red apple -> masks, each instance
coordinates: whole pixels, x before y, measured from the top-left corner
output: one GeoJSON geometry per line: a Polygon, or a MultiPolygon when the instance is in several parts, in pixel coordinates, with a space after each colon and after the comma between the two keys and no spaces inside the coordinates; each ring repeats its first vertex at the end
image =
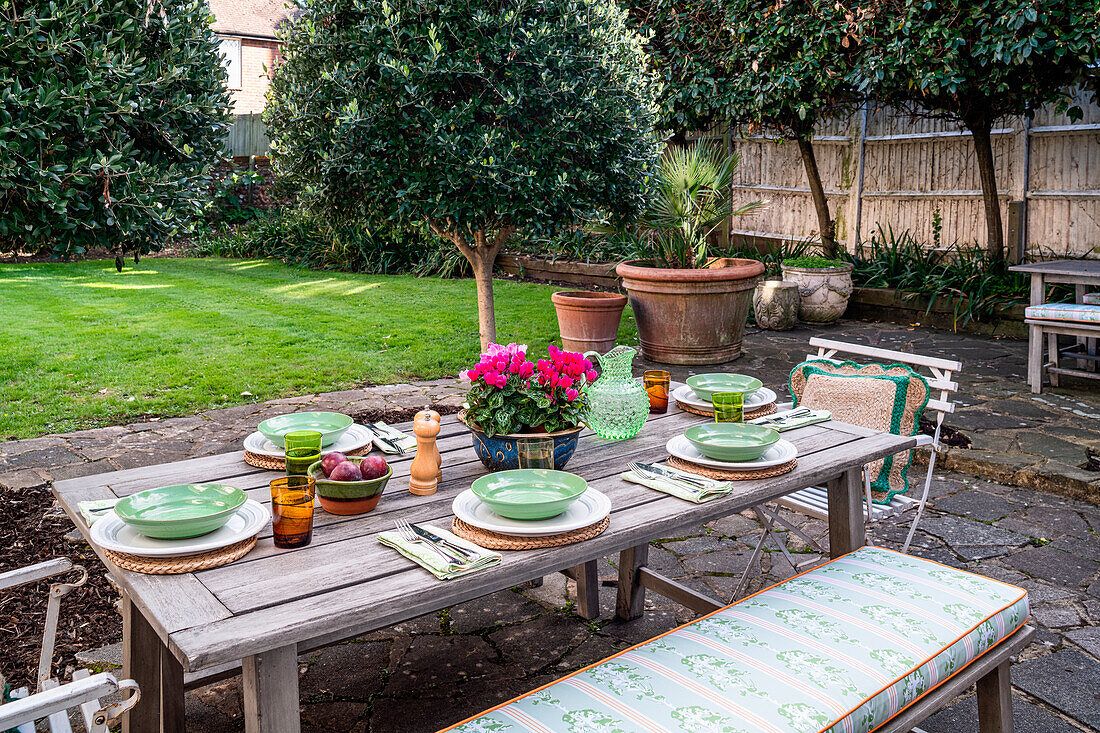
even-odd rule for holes
{"type": "Polygon", "coordinates": [[[362,460],[359,467],[363,480],[370,480],[379,478],[385,475],[389,471],[387,463],[383,457],[376,455],[370,455],[362,460]]]}
{"type": "Polygon", "coordinates": [[[328,454],[323,457],[321,463],[321,468],[325,476],[329,478],[333,470],[338,464],[348,461],[347,455],[337,451],[328,454]]]}
{"type": "Polygon", "coordinates": [[[362,479],[359,467],[349,461],[345,460],[333,468],[329,478],[334,481],[358,481],[362,479]]]}

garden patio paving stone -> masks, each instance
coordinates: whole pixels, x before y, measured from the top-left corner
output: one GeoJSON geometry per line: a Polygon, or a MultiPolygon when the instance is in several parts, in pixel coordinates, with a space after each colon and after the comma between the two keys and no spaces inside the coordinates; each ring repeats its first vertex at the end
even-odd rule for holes
{"type": "MultiPolygon", "coordinates": [[[[1100,499],[1100,473],[1085,472],[1085,448],[1100,447],[1093,421],[1100,418],[1100,391],[1063,387],[1033,398],[1025,389],[1023,343],[892,326],[846,322],[828,331],[830,337],[962,359],[960,411],[946,421],[975,443],[995,433],[997,452],[952,447],[945,464],[996,480],[940,471],[932,489],[933,503],[914,542],[912,552],[1029,588],[1041,640],[1026,650],[1014,671],[1017,732],[1028,733],[1078,731],[1100,724],[1100,703],[1094,695],[1100,676],[1100,509],[1081,498],[1100,499]]],[[[541,587],[510,589],[301,657],[303,731],[432,731],[689,620],[692,613],[651,594],[646,619],[624,624],[612,620],[614,557],[600,563],[602,615],[588,623],[567,612],[575,600],[573,583],[559,575],[546,578],[541,587]],[[440,659],[451,666],[441,675],[440,659]]],[[[450,379],[297,397],[124,426],[0,443],[0,484],[16,489],[71,475],[165,462],[167,456],[187,457],[235,450],[260,418],[321,403],[348,412],[397,410],[429,403],[455,408],[461,401],[461,388],[450,379]]],[[[689,586],[728,598],[760,527],[752,517],[738,515],[713,522],[691,535],[656,542],[650,560],[689,586]]],[[[806,352],[809,328],[785,333],[750,333],[736,370],[760,375],[772,387],[782,386],[789,368],[806,352]]],[[[242,730],[239,685],[234,677],[187,694],[188,729],[198,733],[242,730]]],[[[922,726],[930,733],[972,729],[973,695],[961,699],[922,726]]],[[[778,552],[768,551],[751,580],[752,591],[792,574],[778,552]]],[[[898,547],[906,528],[888,523],[876,526],[873,537],[882,545],[898,547]]],[[[787,512],[783,514],[818,537],[824,524],[787,512]]],[[[101,651],[88,650],[89,659],[108,659],[101,651]]],[[[690,370],[674,369],[680,379],[690,370]]]]}

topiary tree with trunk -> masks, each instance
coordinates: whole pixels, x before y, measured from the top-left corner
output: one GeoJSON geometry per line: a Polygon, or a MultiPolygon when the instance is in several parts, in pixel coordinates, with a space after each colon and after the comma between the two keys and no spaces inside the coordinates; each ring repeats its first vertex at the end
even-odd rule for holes
{"type": "Polygon", "coordinates": [[[1095,0],[1061,0],[1047,3],[1030,0],[883,0],[877,16],[868,24],[875,38],[861,58],[859,74],[865,90],[888,103],[918,114],[926,114],[957,122],[971,132],[983,195],[988,255],[996,261],[1004,257],[1004,239],[991,139],[993,125],[1003,117],[1030,114],[1046,103],[1077,118],[1082,111],[1074,105],[1073,87],[1084,81],[1100,59],[1100,7],[1095,0]]]}
{"type": "Polygon", "coordinates": [[[862,101],[851,75],[862,46],[859,36],[860,23],[871,11],[865,6],[833,0],[702,0],[632,0],[632,16],[652,32],[648,44],[655,67],[665,80],[664,114],[680,131],[697,130],[721,120],[743,130],[766,133],[797,144],[815,209],[822,246],[827,257],[836,255],[835,226],[818,167],[813,144],[814,127],[828,118],[848,112],[862,101]]]}
{"type": "Polygon", "coordinates": [[[119,269],[126,251],[139,255],[156,248],[164,238],[199,212],[206,195],[207,170],[220,158],[229,120],[230,98],[206,0],[22,0],[0,0],[0,251],[49,252],[58,257],[80,256],[95,245],[114,251],[119,269]]]}
{"type": "Polygon", "coordinates": [[[544,230],[596,218],[602,211],[623,219],[637,212],[645,201],[645,180],[659,155],[661,139],[654,133],[656,80],[647,72],[641,38],[627,27],[625,13],[610,0],[298,0],[296,18],[283,29],[283,62],[275,68],[266,114],[277,171],[296,184],[306,205],[334,215],[426,222],[437,235],[450,242],[470,261],[476,280],[482,348],[495,338],[492,283],[493,262],[504,243],[518,231],[544,230]]]}

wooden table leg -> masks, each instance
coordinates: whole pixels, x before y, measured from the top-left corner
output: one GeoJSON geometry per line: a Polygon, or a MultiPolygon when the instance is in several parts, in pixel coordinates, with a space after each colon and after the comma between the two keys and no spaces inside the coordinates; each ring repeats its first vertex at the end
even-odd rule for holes
{"type": "Polygon", "coordinates": [[[242,676],[243,702],[246,733],[300,733],[300,723],[297,649],[295,643],[267,652],[242,659],[242,676]]]}
{"type": "Polygon", "coordinates": [[[640,617],[644,614],[645,587],[641,586],[638,569],[647,564],[648,556],[648,543],[620,551],[616,611],[616,617],[622,620],[628,620],[640,617]]]}
{"type": "Polygon", "coordinates": [[[181,665],[167,649],[139,610],[127,597],[123,596],[122,612],[123,618],[123,676],[137,681],[141,692],[140,700],[123,718],[123,733],[181,733],[185,730],[183,671],[181,665]]]}
{"type": "Polygon", "coordinates": [[[1007,660],[977,681],[977,698],[980,733],[1013,733],[1014,729],[1010,674],[1010,662],[1007,660]]]}
{"type": "Polygon", "coordinates": [[[860,548],[866,544],[864,509],[863,502],[862,468],[856,467],[833,479],[828,482],[829,531],[831,557],[837,557],[860,548]]]}
{"type": "Polygon", "coordinates": [[[599,617],[599,583],[596,560],[591,560],[572,568],[572,574],[577,586],[577,612],[580,617],[590,621],[599,617]]]}

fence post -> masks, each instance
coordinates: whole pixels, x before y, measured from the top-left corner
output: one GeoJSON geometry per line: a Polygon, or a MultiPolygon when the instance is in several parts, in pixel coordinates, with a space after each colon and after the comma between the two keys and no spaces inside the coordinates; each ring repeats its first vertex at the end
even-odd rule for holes
{"type": "Polygon", "coordinates": [[[862,199],[863,193],[866,144],[865,140],[868,121],[869,104],[866,100],[861,107],[859,130],[857,143],[858,155],[857,171],[853,183],[849,199],[854,207],[854,214],[851,219],[848,235],[848,244],[853,253],[857,253],[860,246],[861,238],[862,199]]]}

